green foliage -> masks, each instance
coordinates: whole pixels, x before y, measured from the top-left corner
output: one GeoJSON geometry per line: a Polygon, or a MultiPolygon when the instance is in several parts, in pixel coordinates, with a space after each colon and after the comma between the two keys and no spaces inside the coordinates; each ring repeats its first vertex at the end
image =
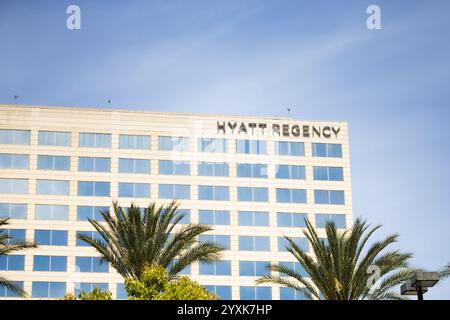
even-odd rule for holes
{"type": "Polygon", "coordinates": [[[168,274],[162,266],[154,265],[146,265],[139,279],[130,278],[125,281],[125,287],[131,300],[216,300],[219,298],[213,293],[209,293],[201,286],[196,282],[191,280],[187,277],[171,279],[168,274]]]}
{"type": "Polygon", "coordinates": [[[103,291],[100,289],[96,287],[89,293],[84,292],[86,291],[82,291],[77,298],[74,294],[70,293],[66,294],[61,300],[112,300],[112,294],[108,291],[103,291]]]}
{"type": "Polygon", "coordinates": [[[450,277],[450,263],[441,270],[440,269],[439,276],[441,280],[448,278],[446,277],[450,277]]]}
{"type": "Polygon", "coordinates": [[[384,240],[375,242],[366,249],[367,242],[380,225],[370,229],[364,220],[357,219],[352,228],[342,233],[338,232],[334,223],[330,221],[326,226],[325,230],[327,236],[325,242],[320,238],[310,222],[306,219],[307,229],[304,233],[310,243],[313,256],[299,248],[291,238],[285,237],[288,241],[287,249],[301,265],[309,276],[305,277],[291,268],[278,264],[269,265],[269,270],[280,273],[287,276],[274,275],[266,276],[257,280],[257,284],[266,283],[274,283],[294,289],[312,298],[330,300],[356,300],[360,299],[383,300],[404,299],[400,294],[393,291],[394,288],[409,280],[414,271],[408,267],[407,261],[412,257],[411,253],[402,253],[397,250],[385,252],[386,248],[397,241],[398,235],[390,235],[384,240]],[[375,276],[374,270],[379,271],[379,277],[375,276]]]}

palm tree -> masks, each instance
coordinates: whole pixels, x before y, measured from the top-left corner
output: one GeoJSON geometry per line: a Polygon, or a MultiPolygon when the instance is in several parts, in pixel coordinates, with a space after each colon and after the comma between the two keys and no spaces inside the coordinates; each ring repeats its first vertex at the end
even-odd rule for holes
{"type": "MultiPolygon", "coordinates": [[[[0,252],[0,256],[7,255],[15,251],[17,251],[32,248],[37,248],[36,244],[26,241],[21,240],[11,241],[11,237],[7,234],[1,228],[9,224],[8,219],[2,218],[4,219],[0,219],[0,252]]],[[[21,297],[26,297],[26,292],[15,284],[14,282],[8,280],[0,275],[0,287],[5,287],[21,297]]]]}
{"type": "Polygon", "coordinates": [[[412,255],[408,253],[402,253],[396,250],[384,252],[387,247],[397,241],[398,235],[394,234],[381,241],[376,242],[366,249],[366,245],[369,239],[380,226],[369,228],[365,221],[357,219],[352,228],[342,233],[338,233],[336,225],[331,221],[326,224],[326,240],[320,239],[316,231],[307,219],[304,234],[310,242],[315,259],[296,245],[292,239],[285,237],[288,241],[287,250],[291,253],[304,269],[309,276],[305,277],[293,269],[281,264],[274,264],[267,266],[270,271],[278,272],[279,275],[267,275],[257,280],[257,284],[266,283],[274,283],[297,290],[304,295],[311,298],[331,300],[351,300],[364,299],[379,300],[404,299],[399,295],[390,290],[408,280],[413,275],[413,270],[408,268],[407,261],[412,255]],[[379,278],[374,277],[374,271],[379,271],[379,278]]]}
{"type": "Polygon", "coordinates": [[[219,260],[223,248],[210,242],[198,242],[197,237],[202,234],[213,229],[208,225],[198,224],[190,224],[176,228],[177,224],[183,219],[184,215],[178,212],[178,204],[175,200],[166,206],[157,207],[155,203],[151,203],[148,207],[142,210],[137,206],[132,204],[130,208],[124,209],[113,201],[114,216],[108,212],[101,212],[106,224],[90,219],[88,220],[100,235],[100,239],[96,239],[83,235],[78,235],[79,239],[89,244],[99,252],[103,261],[107,261],[125,278],[139,278],[146,264],[160,265],[168,270],[170,277],[172,277],[194,262],[204,262],[209,263],[219,260]]]}
{"type": "Polygon", "coordinates": [[[450,277],[450,263],[442,269],[439,273],[439,276],[441,280],[446,279],[444,278],[450,277]]]}

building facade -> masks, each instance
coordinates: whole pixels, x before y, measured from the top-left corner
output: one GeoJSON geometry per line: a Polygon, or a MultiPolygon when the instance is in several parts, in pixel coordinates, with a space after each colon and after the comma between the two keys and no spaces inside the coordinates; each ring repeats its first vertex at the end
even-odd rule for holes
{"type": "MultiPolygon", "coordinates": [[[[32,298],[55,298],[82,290],[89,291],[96,286],[111,291],[114,298],[122,299],[126,297],[122,279],[110,265],[100,264],[96,251],[77,240],[76,235],[81,232],[97,237],[87,218],[100,219],[99,211],[111,208],[112,201],[116,199],[123,208],[133,203],[147,207],[152,200],[162,205],[177,197],[185,216],[183,223],[210,223],[215,229],[198,240],[212,240],[226,247],[222,261],[212,265],[195,264],[182,272],[225,299],[303,299],[292,290],[269,285],[255,285],[255,280],[266,273],[265,264],[282,262],[300,269],[286,249],[284,235],[295,238],[298,244],[308,250],[309,245],[303,234],[305,216],[318,228],[321,236],[325,237],[323,225],[332,218],[340,228],[350,227],[352,220],[352,198],[347,124],[342,122],[302,121],[289,118],[281,118],[74,108],[0,105],[0,217],[11,218],[7,231],[14,239],[27,239],[38,243],[40,247],[0,258],[0,274],[22,286],[32,298]]],[[[12,298],[12,293],[0,287],[0,298],[12,298]]]]}

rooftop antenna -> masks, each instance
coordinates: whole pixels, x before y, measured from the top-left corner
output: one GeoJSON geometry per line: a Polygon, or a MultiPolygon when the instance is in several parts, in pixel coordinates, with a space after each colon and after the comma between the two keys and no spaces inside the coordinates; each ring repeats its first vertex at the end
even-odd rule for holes
{"type": "Polygon", "coordinates": [[[112,103],[111,102],[110,98],[109,100],[108,98],[108,104],[112,103]]]}
{"type": "Polygon", "coordinates": [[[14,99],[17,100],[18,100],[19,96],[18,95],[14,95],[14,99]]]}
{"type": "Polygon", "coordinates": [[[288,113],[289,117],[290,116],[291,110],[291,108],[287,107],[286,109],[288,113]]]}

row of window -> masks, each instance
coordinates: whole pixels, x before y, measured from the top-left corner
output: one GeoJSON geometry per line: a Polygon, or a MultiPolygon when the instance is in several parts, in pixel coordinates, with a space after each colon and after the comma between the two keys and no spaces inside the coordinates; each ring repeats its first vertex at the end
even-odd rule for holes
{"type": "MultiPolygon", "coordinates": [[[[56,146],[71,147],[71,132],[38,131],[38,144],[48,146],[56,146]]],[[[111,148],[111,134],[99,133],[79,133],[79,147],[106,148],[111,148]]],[[[190,151],[190,139],[185,137],[158,136],[159,151],[175,151],[186,152],[190,151]]],[[[150,136],[144,135],[129,135],[119,134],[119,149],[133,149],[150,150],[150,136]]],[[[198,138],[197,148],[198,152],[228,153],[229,149],[228,140],[220,138],[198,138]]],[[[263,140],[246,140],[238,139],[236,142],[236,153],[241,154],[258,154],[262,155],[267,154],[267,141],[263,140]]],[[[30,130],[16,130],[0,129],[0,144],[15,144],[30,145],[30,130]]],[[[302,156],[305,155],[303,142],[275,141],[275,155],[302,156]]],[[[312,155],[319,157],[342,157],[342,148],[341,144],[322,143],[312,143],[312,155]]]]}

